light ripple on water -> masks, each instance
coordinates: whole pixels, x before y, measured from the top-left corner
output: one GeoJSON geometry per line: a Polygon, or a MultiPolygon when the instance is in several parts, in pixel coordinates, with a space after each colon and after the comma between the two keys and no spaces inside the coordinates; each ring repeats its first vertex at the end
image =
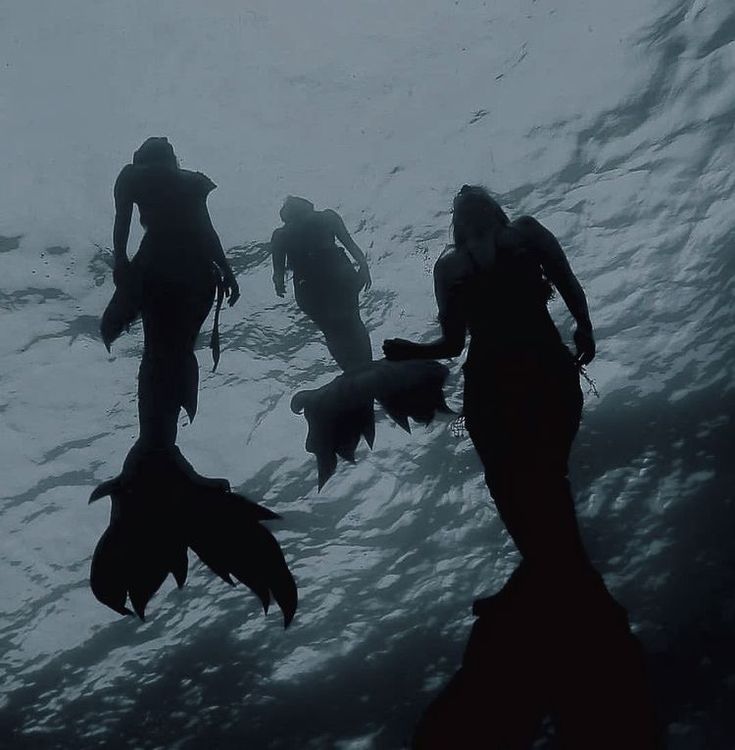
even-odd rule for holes
{"type": "MultiPolygon", "coordinates": [[[[334,36],[296,79],[285,58],[263,73],[266,88],[297,97],[303,118],[272,132],[255,116],[249,126],[258,194],[250,195],[251,215],[243,217],[224,190],[216,224],[265,235],[276,214],[259,209],[277,202],[271,178],[282,164],[336,206],[371,253],[375,288],[362,304],[376,351],[383,336],[420,334],[436,323],[428,271],[447,240],[451,192],[464,182],[486,181],[513,213],[533,212],[557,232],[589,294],[600,340],[598,358],[590,369],[603,398],[589,398],[573,458],[573,477],[587,546],[646,646],[672,750],[730,750],[735,730],[723,700],[732,694],[733,559],[732,428],[733,356],[733,84],[735,13],[727,2],[605,2],[557,7],[553,17],[537,4],[497,3],[492,15],[478,2],[411,12],[411,36],[394,46],[388,13],[376,13],[346,35],[346,54],[334,36]],[[300,145],[308,121],[322,123],[315,142],[351,143],[316,174],[300,145]]],[[[93,485],[116,474],[135,433],[135,376],[141,349],[140,329],[121,339],[108,358],[96,337],[96,320],[110,293],[109,254],[75,226],[45,217],[75,215],[59,206],[39,204],[37,222],[11,201],[0,226],[3,388],[0,396],[3,532],[0,548],[1,745],[21,748],[121,746],[140,747],[399,748],[420,711],[457,664],[471,623],[470,601],[501,586],[518,559],[490,503],[467,435],[455,439],[446,421],[407,436],[380,418],[374,453],[362,447],[356,467],[342,464],[323,492],[317,495],[315,462],[303,452],[304,424],[287,409],[293,390],[322,384],[334,375],[317,331],[301,318],[292,300],[274,300],[263,243],[240,244],[231,251],[244,299],[221,319],[224,356],[216,374],[202,349],[201,413],[181,431],[182,450],[202,473],[230,477],[234,486],[285,516],[272,525],[300,584],[300,611],[288,632],[275,609],[265,618],[254,598],[217,580],[192,558],[190,579],[182,592],[169,582],[151,604],[149,623],[121,620],[94,603],[86,582],[91,551],[107,521],[108,501],[86,506],[93,485]]],[[[269,7],[237,28],[255,45],[293,23],[269,7]]],[[[551,308],[568,335],[569,320],[558,299],[551,308]]],[[[451,379],[449,401],[457,405],[460,379],[451,379]]],[[[191,113],[195,133],[209,127],[191,113]]],[[[76,21],[85,32],[91,6],[76,21]]]]}

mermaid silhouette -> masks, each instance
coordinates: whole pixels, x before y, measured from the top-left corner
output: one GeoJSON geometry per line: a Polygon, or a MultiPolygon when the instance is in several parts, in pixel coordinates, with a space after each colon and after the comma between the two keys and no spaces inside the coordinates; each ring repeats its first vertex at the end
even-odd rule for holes
{"type": "Polygon", "coordinates": [[[657,732],[647,691],[639,647],[629,630],[626,612],[614,601],[590,563],[579,532],[568,477],[568,455],[580,421],[582,402],[578,368],[594,359],[595,342],[585,295],[554,235],[533,218],[526,216],[512,222],[483,187],[465,185],[453,201],[454,246],[439,258],[433,272],[442,336],[426,345],[396,338],[383,342],[385,357],[395,361],[458,356],[464,349],[467,330],[471,339],[464,369],[464,413],[466,428],[485,469],[485,480],[503,521],[524,561],[498,595],[474,602],[475,622],[461,668],[425,714],[414,738],[414,748],[484,747],[530,749],[544,714],[553,713],[565,748],[657,748],[657,732]],[[566,348],[546,306],[555,286],[576,321],[576,356],[566,348]]]}
{"type": "Polygon", "coordinates": [[[369,335],[360,317],[358,296],[362,289],[368,290],[372,284],[366,258],[347,230],[341,217],[333,210],[315,211],[312,203],[304,198],[288,196],[279,212],[284,225],[274,231],[270,242],[273,265],[273,279],[276,295],[285,296],[285,273],[287,265],[292,271],[295,298],[299,307],[317,326],[325,336],[326,345],[338,366],[345,371],[371,362],[372,353],[369,335]],[[359,265],[359,271],[355,270],[344,250],[335,243],[339,241],[359,265]]]}
{"type": "Polygon", "coordinates": [[[231,491],[226,479],[208,479],[197,474],[175,445],[179,413],[182,407],[193,421],[197,406],[198,366],[193,346],[217,295],[217,310],[212,344],[216,367],[219,351],[216,319],[224,296],[234,305],[239,296],[238,286],[209,217],[205,198],[215,186],[206,175],[181,169],[167,138],[148,138],[135,154],[132,163],[123,168],[115,184],[114,271],[115,293],[101,320],[102,338],[107,348],[139,315],[143,320],[144,350],[138,377],[139,439],[129,453],[119,476],[97,487],[89,502],[110,495],[112,502],[110,525],[98,543],[93,557],[90,582],[96,598],[119,613],[128,615],[127,599],[142,620],[146,605],[170,572],[182,587],[188,569],[187,548],[191,548],[206,565],[230,585],[234,578],[249,586],[267,609],[272,596],[282,609],[286,626],[292,620],[297,600],[296,588],[277,541],[260,522],[279,516],[231,491]],[[133,261],[128,260],[126,251],[133,206],[137,204],[145,234],[133,261]]]}
{"type": "Polygon", "coordinates": [[[512,223],[484,188],[465,186],[454,201],[454,247],[444,252],[435,265],[434,280],[442,337],[425,345],[400,339],[385,340],[383,348],[387,359],[395,361],[455,357],[463,352],[467,329],[470,334],[470,344],[464,368],[464,414],[466,428],[484,466],[486,481],[499,513],[525,561],[552,576],[589,566],[579,533],[568,478],[568,455],[580,421],[582,402],[578,367],[589,363],[595,355],[595,343],[585,295],[555,237],[536,220],[525,216],[512,223]],[[554,284],[576,320],[576,357],[566,348],[547,308],[554,284]]]}

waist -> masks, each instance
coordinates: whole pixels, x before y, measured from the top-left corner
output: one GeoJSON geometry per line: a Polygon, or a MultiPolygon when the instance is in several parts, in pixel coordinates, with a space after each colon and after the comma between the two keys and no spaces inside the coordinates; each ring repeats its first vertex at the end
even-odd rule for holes
{"type": "Polygon", "coordinates": [[[336,247],[311,253],[290,263],[293,274],[294,280],[313,282],[343,279],[356,271],[344,251],[336,247]]]}
{"type": "Polygon", "coordinates": [[[527,340],[519,339],[497,339],[490,341],[471,339],[466,361],[463,367],[464,372],[513,369],[518,367],[536,369],[573,368],[576,372],[575,358],[556,331],[556,338],[527,340]]]}

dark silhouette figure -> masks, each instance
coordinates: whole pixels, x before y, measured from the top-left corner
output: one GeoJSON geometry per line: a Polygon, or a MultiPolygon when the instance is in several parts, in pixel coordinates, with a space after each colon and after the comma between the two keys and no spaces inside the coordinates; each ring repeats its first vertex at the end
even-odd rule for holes
{"type": "Polygon", "coordinates": [[[467,330],[471,340],[465,366],[464,412],[466,427],[484,467],[486,482],[500,515],[524,559],[521,567],[499,595],[475,602],[476,622],[461,671],[426,714],[415,740],[416,748],[454,747],[470,726],[486,739],[472,747],[529,748],[542,717],[550,710],[559,710],[558,723],[569,747],[604,747],[599,738],[608,728],[597,723],[595,738],[581,729],[589,717],[589,690],[595,690],[618,710],[627,710],[626,727],[632,720],[635,729],[619,747],[654,748],[655,733],[636,642],[629,633],[625,611],[613,600],[590,565],[580,537],[568,477],[568,455],[580,421],[582,402],[578,368],[594,358],[595,344],[585,296],[556,238],[536,220],[527,216],[512,222],[482,187],[464,186],[454,201],[454,247],[443,254],[435,265],[434,278],[442,337],[425,345],[400,339],[385,340],[383,349],[388,360],[455,357],[463,351],[467,330]],[[564,345],[546,307],[554,285],[577,322],[575,358],[564,345]],[[610,688],[621,689],[641,699],[632,711],[610,688]],[[604,654],[618,654],[616,665],[606,663],[604,654]],[[575,732],[588,743],[577,744],[575,732]]]}
{"type": "Polygon", "coordinates": [[[313,204],[306,199],[289,196],[279,212],[284,225],[274,231],[271,240],[274,287],[277,295],[283,297],[285,293],[285,272],[287,267],[292,269],[295,299],[300,309],[314,322],[324,335],[329,350],[339,367],[345,371],[361,366],[371,361],[372,353],[369,335],[360,317],[358,299],[360,290],[371,288],[371,279],[365,256],[349,234],[340,216],[333,210],[315,211],[313,204]],[[357,272],[345,253],[345,248],[359,265],[357,272]],[[334,240],[339,240],[344,249],[338,246],[334,240]]]}
{"type": "MultiPolygon", "coordinates": [[[[172,147],[165,138],[148,138],[134,155],[133,163],[124,167],[117,179],[114,190],[116,213],[113,233],[115,293],[103,316],[101,330],[107,348],[138,316],[142,316],[145,341],[139,375],[138,404],[142,439],[157,445],[173,445],[179,409],[183,407],[192,420],[196,412],[198,393],[198,366],[194,351],[197,337],[218,293],[218,311],[223,296],[227,295],[231,306],[239,299],[239,289],[207,210],[206,198],[216,185],[204,174],[180,169],[172,147]],[[131,262],[126,255],[133,205],[138,206],[145,233],[138,251],[131,262]]],[[[216,366],[219,353],[216,319],[212,343],[216,366]]]]}
{"type": "Polygon", "coordinates": [[[336,471],[338,456],[351,463],[355,462],[355,452],[361,436],[372,449],[375,435],[374,401],[378,401],[385,413],[410,434],[409,417],[422,425],[430,423],[437,412],[452,413],[445,403],[442,389],[449,372],[447,367],[433,360],[418,362],[392,362],[382,359],[344,373],[319,389],[299,391],[291,400],[291,409],[296,413],[304,413],[308,423],[306,450],[317,457],[319,490],[336,471]]]}
{"type": "Polygon", "coordinates": [[[115,293],[102,318],[101,333],[107,348],[139,316],[143,316],[144,350],[138,378],[139,439],[126,458],[121,475],[97,487],[89,502],[110,495],[112,502],[110,525],[98,543],[93,558],[90,583],[97,599],[121,614],[129,614],[128,597],[136,614],[143,620],[146,606],[170,572],[181,587],[187,577],[187,548],[191,548],[216,574],[232,585],[235,578],[251,588],[267,610],[272,594],[283,611],[286,626],[292,620],[297,604],[297,590],[278,543],[261,523],[279,516],[233,492],[224,479],[207,479],[197,474],[175,445],[178,416],[182,406],[192,420],[197,408],[198,366],[194,351],[197,336],[217,294],[213,351],[216,365],[219,354],[217,315],[224,296],[234,305],[240,293],[208,213],[205,199],[215,185],[205,175],[179,169],[173,149],[165,138],[149,138],[135,154],[132,164],[122,169],[115,186],[114,271],[115,293]],[[126,249],[133,205],[138,205],[145,234],[134,260],[127,259],[126,249]]]}

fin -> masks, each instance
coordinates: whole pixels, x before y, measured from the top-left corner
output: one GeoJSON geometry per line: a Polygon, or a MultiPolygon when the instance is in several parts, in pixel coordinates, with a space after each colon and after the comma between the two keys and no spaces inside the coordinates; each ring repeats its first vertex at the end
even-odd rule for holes
{"type": "Polygon", "coordinates": [[[125,563],[119,529],[110,527],[104,532],[95,549],[92,560],[90,578],[90,583],[93,594],[100,602],[121,615],[130,615],[134,613],[126,606],[127,596],[127,584],[123,572],[125,563]]]}
{"type": "Polygon", "coordinates": [[[109,496],[120,491],[121,487],[120,477],[117,477],[111,480],[108,480],[100,484],[91,494],[88,503],[90,504],[104,497],[109,496]]]}
{"type": "Polygon", "coordinates": [[[363,422],[362,434],[371,451],[373,449],[375,437],[375,420],[373,407],[371,403],[371,417],[363,422]]]}
{"type": "Polygon", "coordinates": [[[236,493],[212,490],[205,496],[192,496],[188,501],[187,542],[202,562],[223,579],[231,583],[233,577],[248,587],[259,599],[267,614],[272,595],[283,612],[285,627],[293,620],[297,604],[296,586],[279,545],[269,530],[261,525],[261,521],[277,518],[276,514],[236,493]]]}
{"type": "Polygon", "coordinates": [[[383,404],[385,410],[389,417],[397,424],[409,434],[411,434],[411,428],[406,414],[397,409],[389,408],[387,405],[383,404]]]}
{"type": "Polygon", "coordinates": [[[197,361],[195,355],[192,354],[187,360],[181,377],[181,405],[188,417],[191,424],[193,422],[197,412],[198,402],[199,376],[199,370],[197,361]]]}
{"type": "Polygon", "coordinates": [[[321,454],[317,454],[318,478],[318,491],[320,491],[326,483],[336,471],[337,463],[337,459],[335,453],[331,453],[327,455],[321,454]]]}
{"type": "Polygon", "coordinates": [[[374,401],[377,400],[392,420],[407,432],[411,433],[409,418],[423,424],[430,424],[437,412],[452,413],[446,404],[442,390],[449,371],[447,367],[433,360],[393,362],[382,359],[345,372],[320,389],[298,391],[291,400],[291,408],[294,413],[304,413],[308,426],[305,449],[317,457],[318,485],[320,490],[336,471],[338,456],[353,464],[356,459],[356,451],[360,438],[364,437],[369,447],[373,447],[375,435],[374,401]]]}
{"type": "Polygon", "coordinates": [[[99,601],[120,614],[135,614],[144,621],[147,605],[171,572],[180,588],[187,579],[189,546],[212,571],[231,586],[237,578],[258,596],[266,612],[272,596],[279,603],[287,626],[293,617],[297,603],[296,586],[277,541],[260,522],[280,518],[277,514],[264,507],[230,491],[227,480],[206,478],[196,473],[177,448],[150,451],[139,443],[128,454],[120,476],[101,485],[93,493],[94,500],[109,494],[112,498],[110,522],[95,549],[90,576],[91,589],[99,601]],[[133,611],[127,606],[128,598],[133,611]]]}
{"type": "Polygon", "coordinates": [[[139,307],[130,294],[117,287],[103,314],[100,323],[100,331],[103,342],[109,353],[112,343],[138,319],[140,312],[139,307]]]}
{"type": "Polygon", "coordinates": [[[291,400],[290,405],[291,411],[295,414],[301,414],[310,401],[311,399],[311,395],[314,391],[305,390],[295,393],[291,400]]]}

